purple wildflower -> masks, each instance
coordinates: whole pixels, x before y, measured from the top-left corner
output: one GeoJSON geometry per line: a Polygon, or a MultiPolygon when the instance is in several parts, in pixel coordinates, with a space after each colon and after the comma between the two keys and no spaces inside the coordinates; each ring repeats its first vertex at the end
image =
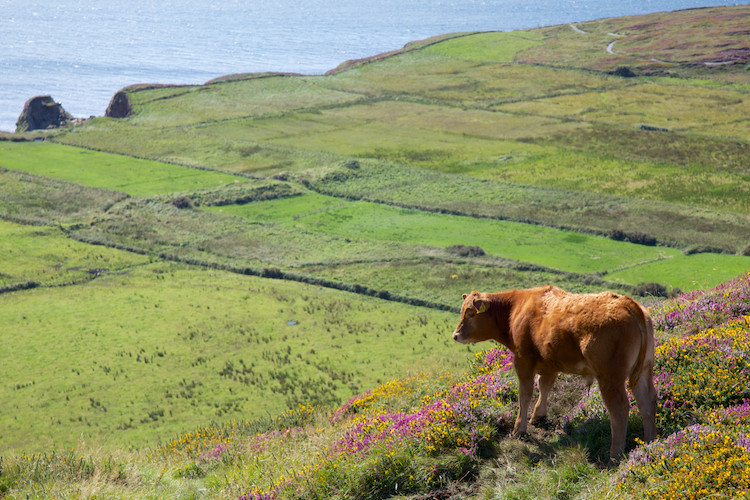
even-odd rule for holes
{"type": "Polygon", "coordinates": [[[228,448],[228,445],[224,444],[218,444],[214,449],[199,457],[198,462],[209,462],[214,460],[220,458],[223,454],[228,448]]]}

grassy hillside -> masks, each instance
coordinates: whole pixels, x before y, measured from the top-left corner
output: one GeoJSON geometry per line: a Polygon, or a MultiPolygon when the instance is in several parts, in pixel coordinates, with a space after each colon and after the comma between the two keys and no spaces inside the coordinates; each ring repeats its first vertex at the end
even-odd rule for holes
{"type": "Polygon", "coordinates": [[[661,497],[699,472],[710,491],[747,491],[745,471],[747,322],[725,323],[747,315],[750,261],[750,60],[746,47],[750,5],[654,14],[511,32],[449,34],[410,44],[401,50],[343,64],[325,75],[236,74],[198,86],[139,85],[124,89],[134,112],[128,119],[94,118],[67,129],[0,136],[0,316],[4,359],[0,374],[0,497],[171,497],[328,498],[414,496],[495,498],[628,496],[661,497]],[[536,430],[528,442],[505,439],[514,406],[515,384],[506,353],[454,345],[450,339],[462,293],[550,284],[578,292],[616,289],[650,302],[659,327],[660,441],[647,447],[634,442],[639,420],[632,421],[629,462],[614,470],[601,467],[608,443],[608,420],[595,396],[583,398],[575,377],[561,379],[552,428],[536,430]],[[692,293],[660,304],[652,295],[678,294],[678,289],[692,293]],[[737,472],[734,480],[711,475],[715,468],[737,472]]]}
{"type": "Polygon", "coordinates": [[[186,428],[233,417],[255,419],[301,404],[330,405],[409,370],[417,357],[421,366],[461,366],[464,361],[450,339],[453,314],[423,308],[415,311],[409,306],[281,281],[191,269],[177,264],[131,264],[127,268],[100,269],[98,278],[77,286],[45,288],[2,295],[4,362],[0,374],[5,386],[0,397],[3,450],[23,451],[73,447],[81,439],[106,440],[110,445],[139,446],[167,439],[186,428]]]}
{"type": "Polygon", "coordinates": [[[503,348],[490,347],[478,353],[463,374],[443,369],[398,376],[354,397],[332,410],[319,410],[303,404],[274,418],[202,426],[142,451],[109,453],[90,449],[83,444],[68,451],[13,457],[3,462],[0,490],[12,497],[30,496],[187,497],[262,499],[289,498],[451,498],[670,498],[741,497],[750,486],[750,449],[747,445],[750,374],[750,273],[716,288],[681,296],[652,309],[659,336],[655,372],[658,391],[658,439],[647,445],[637,439],[642,430],[633,401],[628,438],[629,457],[617,467],[604,467],[609,445],[609,420],[597,391],[586,392],[576,377],[561,377],[553,391],[549,426],[530,428],[530,437],[522,441],[507,437],[515,414],[516,379],[512,371],[512,355],[503,348]]]}

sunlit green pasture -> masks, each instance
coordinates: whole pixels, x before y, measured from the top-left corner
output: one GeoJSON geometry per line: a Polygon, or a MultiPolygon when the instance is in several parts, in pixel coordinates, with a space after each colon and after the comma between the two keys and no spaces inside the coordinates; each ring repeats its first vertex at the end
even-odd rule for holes
{"type": "Polygon", "coordinates": [[[170,95],[164,95],[169,90],[160,89],[148,90],[132,93],[135,113],[130,120],[135,124],[151,126],[173,126],[206,122],[229,120],[243,117],[273,114],[314,107],[339,105],[361,99],[359,95],[325,88],[315,85],[315,79],[287,76],[275,76],[241,81],[174,89],[170,95]]]}
{"type": "Polygon", "coordinates": [[[69,181],[89,186],[121,191],[133,195],[143,196],[213,187],[235,182],[247,182],[247,180],[221,173],[199,170],[147,160],[136,159],[128,156],[116,155],[45,142],[24,143],[0,142],[0,167],[69,181]]]}
{"type": "Polygon", "coordinates": [[[287,224],[338,236],[446,247],[454,245],[474,245],[480,247],[489,254],[572,272],[595,273],[678,254],[678,250],[659,247],[648,247],[615,241],[604,238],[539,226],[534,226],[512,222],[432,213],[365,202],[344,202],[312,194],[288,200],[277,200],[213,209],[247,218],[252,221],[268,220],[278,214],[278,220],[288,220],[287,224]]]}
{"type": "MultiPolygon", "coordinates": [[[[106,217],[88,225],[76,227],[72,234],[81,240],[134,249],[155,256],[166,254],[178,259],[196,260],[207,265],[218,264],[241,270],[247,266],[258,271],[270,267],[291,268],[319,263],[332,263],[366,261],[399,260],[442,254],[444,250],[417,244],[392,241],[375,241],[355,235],[341,236],[273,222],[258,224],[250,222],[246,219],[229,215],[229,207],[217,207],[213,210],[189,209],[178,209],[168,201],[139,199],[122,203],[110,209],[106,217]],[[219,213],[226,208],[227,213],[219,213]]],[[[290,199],[294,204],[296,196],[290,199]]]]}
{"type": "Polygon", "coordinates": [[[35,282],[45,286],[65,284],[89,280],[102,273],[114,272],[148,262],[148,257],[100,246],[93,246],[69,239],[58,227],[27,226],[0,220],[0,287],[13,285],[26,282],[35,282]]]}
{"type": "MultiPolygon", "coordinates": [[[[323,134],[332,130],[355,129],[375,123],[396,129],[390,134],[381,134],[385,149],[392,138],[409,130],[423,130],[452,133],[469,142],[472,136],[500,140],[512,140],[541,137],[560,133],[586,125],[566,122],[557,119],[515,115],[477,110],[462,110],[451,107],[389,101],[382,101],[376,103],[350,106],[322,112],[317,115],[298,115],[300,119],[317,124],[317,129],[307,130],[303,128],[287,130],[283,128],[285,135],[299,137],[301,141],[300,147],[306,147],[304,136],[310,133],[323,134]]],[[[286,120],[277,120],[274,127],[281,130],[286,124],[286,120]]],[[[411,140],[414,145],[419,144],[417,140],[428,140],[425,150],[430,148],[429,137],[411,140]]],[[[368,143],[367,137],[364,132],[359,142],[368,143]]],[[[344,141],[329,141],[332,148],[344,141]]],[[[260,120],[259,125],[263,126],[264,122],[260,120]]]]}
{"type": "Polygon", "coordinates": [[[83,439],[116,446],[149,444],[170,439],[179,432],[214,421],[247,420],[275,414],[297,403],[336,403],[405,372],[433,366],[463,366],[467,350],[454,344],[450,337],[455,315],[300,284],[185,268],[177,265],[154,264],[122,274],[109,274],[82,285],[39,289],[0,295],[0,308],[3,312],[3,361],[0,371],[3,387],[0,393],[0,424],[5,431],[0,435],[0,449],[32,452],[49,448],[68,449],[83,439]]]}
{"type": "Polygon", "coordinates": [[[543,43],[543,39],[539,34],[532,31],[514,31],[512,32],[496,32],[480,33],[469,36],[449,39],[425,48],[423,53],[434,53],[446,56],[475,61],[502,62],[512,62],[517,52],[543,43]]]}
{"type": "MultiPolygon", "coordinates": [[[[750,238],[750,220],[747,215],[736,214],[680,203],[666,203],[659,200],[622,197],[582,191],[523,185],[510,182],[479,179],[473,176],[444,173],[425,169],[408,169],[398,164],[376,162],[360,162],[360,167],[354,170],[341,168],[315,182],[316,190],[337,196],[438,210],[446,210],[468,215],[539,222],[560,227],[595,229],[604,233],[613,228],[631,232],[642,232],[677,246],[684,247],[697,244],[714,246],[721,245],[733,253],[744,251],[750,238]]],[[[490,163],[466,164],[467,172],[476,173],[502,163],[516,160],[512,154],[502,162],[500,157],[490,163]]],[[[430,151],[421,151],[426,158],[430,151]]]]}
{"type": "Polygon", "coordinates": [[[102,121],[102,127],[93,127],[67,137],[66,142],[78,145],[100,142],[110,150],[194,166],[203,166],[229,172],[270,172],[316,166],[312,157],[319,154],[354,155],[397,160],[443,170],[461,170],[460,162],[482,158],[494,158],[521,152],[540,151],[539,147],[512,141],[519,138],[537,138],[570,130],[582,125],[553,119],[515,116],[506,114],[483,112],[463,113],[452,108],[393,102],[382,102],[375,104],[350,107],[315,113],[307,113],[213,124],[209,126],[162,130],[157,135],[149,130],[112,123],[113,130],[118,130],[118,140],[114,140],[102,121]]]}
{"type": "Polygon", "coordinates": [[[276,146],[263,142],[265,138],[278,136],[277,131],[256,127],[253,119],[217,123],[209,126],[191,126],[160,129],[157,134],[152,128],[134,127],[123,121],[101,118],[91,125],[67,136],[63,141],[67,144],[85,147],[99,143],[103,149],[125,155],[132,155],[201,168],[208,168],[230,173],[246,173],[270,176],[280,171],[318,166],[331,160],[310,151],[302,151],[288,147],[276,146]]]}
{"type": "Polygon", "coordinates": [[[634,279],[661,283],[670,287],[677,287],[683,290],[705,289],[730,280],[750,270],[750,257],[737,255],[724,255],[709,253],[688,255],[674,255],[657,262],[643,264],[630,268],[604,275],[605,279],[627,284],[634,279]]]}
{"type": "Polygon", "coordinates": [[[435,124],[421,118],[423,129],[400,121],[418,122],[420,117],[401,114],[395,104],[383,103],[345,109],[215,124],[211,126],[165,129],[156,134],[112,120],[67,136],[66,141],[101,141],[107,148],[182,163],[234,172],[273,175],[280,172],[304,172],[303,176],[315,181],[327,169],[345,162],[345,154],[385,158],[399,164],[366,165],[345,179],[315,185],[331,194],[456,211],[467,214],[488,215],[565,227],[583,227],[604,232],[612,228],[644,232],[675,245],[720,244],[740,252],[750,237],[746,221],[727,221],[728,213],[695,212],[689,205],[747,213],[743,159],[748,151],[734,142],[712,139],[705,142],[669,134],[665,143],[658,133],[630,129],[622,132],[611,126],[604,128],[550,122],[538,117],[510,117],[508,123],[499,120],[500,114],[474,112],[482,121],[469,122],[455,110],[443,107],[406,104],[402,107],[442,119],[435,124]],[[457,133],[465,123],[476,133],[492,133],[492,122],[518,136],[525,134],[524,142],[457,133]],[[416,165],[435,171],[465,173],[501,181],[497,183],[476,182],[469,177],[445,177],[412,167],[416,165]],[[548,135],[538,135],[535,126],[547,126],[548,135]],[[368,113],[376,113],[379,120],[367,120],[368,113]],[[509,124],[529,126],[514,131],[509,124]],[[107,132],[105,126],[117,131],[117,136],[107,132]],[[689,174],[700,172],[696,182],[689,174]],[[671,164],[690,165],[684,169],[671,164]],[[651,177],[665,180],[656,183],[651,177]],[[658,161],[663,154],[667,162],[658,161]]]}
{"type": "Polygon", "coordinates": [[[0,215],[27,221],[49,225],[63,223],[67,224],[85,222],[90,222],[92,218],[117,202],[127,198],[126,194],[82,185],[27,173],[22,171],[0,169],[0,215]]]}
{"type": "MultiPolygon", "coordinates": [[[[454,245],[476,245],[491,255],[577,273],[608,273],[623,268],[628,270],[605,275],[613,280],[634,285],[641,282],[656,281],[686,290],[715,285],[750,267],[750,257],[711,254],[709,259],[698,255],[686,257],[677,249],[644,246],[610,240],[606,238],[511,222],[432,213],[365,202],[354,202],[313,194],[298,197],[240,205],[215,207],[210,210],[239,216],[255,222],[276,222],[291,227],[346,238],[448,247],[454,245]]],[[[399,265],[387,269],[396,274],[403,268],[399,265]]],[[[375,288],[386,288],[376,284],[375,288]]]]}
{"type": "Polygon", "coordinates": [[[481,158],[501,156],[515,151],[529,149],[522,145],[480,137],[463,136],[451,132],[422,129],[411,126],[394,125],[376,121],[372,121],[348,128],[315,134],[277,139],[273,141],[281,145],[302,147],[315,151],[333,151],[340,154],[399,160],[405,160],[416,165],[431,164],[446,164],[454,169],[457,162],[481,158]]]}

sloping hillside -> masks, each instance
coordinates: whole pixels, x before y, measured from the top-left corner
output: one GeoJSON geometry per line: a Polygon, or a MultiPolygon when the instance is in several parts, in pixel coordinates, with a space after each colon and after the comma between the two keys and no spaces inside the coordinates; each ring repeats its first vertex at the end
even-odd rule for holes
{"type": "Polygon", "coordinates": [[[609,445],[608,417],[597,390],[586,392],[579,378],[561,377],[553,393],[549,425],[530,428],[530,437],[523,441],[507,437],[515,415],[516,381],[512,371],[512,355],[504,348],[492,347],[478,353],[466,372],[457,376],[439,370],[398,377],[354,397],[333,411],[322,411],[303,404],[276,417],[257,421],[233,421],[201,427],[141,452],[111,454],[90,449],[82,442],[75,450],[14,457],[3,462],[0,492],[11,495],[96,496],[127,498],[198,496],[216,498],[236,497],[241,499],[312,498],[617,498],[737,498],[750,487],[750,449],[746,440],[750,429],[750,273],[711,290],[680,296],[652,309],[659,336],[655,375],[658,391],[658,439],[647,445],[638,440],[642,427],[633,401],[628,438],[629,457],[617,467],[604,467],[609,445]]]}
{"type": "Polygon", "coordinates": [[[747,490],[747,327],[750,256],[750,75],[747,48],[750,5],[594,21],[513,32],[449,34],[407,45],[403,50],[346,63],[325,75],[234,75],[198,86],[138,85],[121,91],[132,111],[126,118],[96,118],[56,131],[3,135],[0,147],[0,288],[4,363],[0,367],[0,497],[118,497],[381,498],[402,495],[417,498],[482,498],[667,496],[699,474],[692,497],[747,490]],[[594,391],[584,399],[576,378],[560,379],[551,427],[535,429],[529,442],[506,439],[516,391],[507,352],[455,345],[450,337],[462,293],[550,284],[574,291],[618,290],[650,303],[659,327],[660,440],[647,447],[636,442],[638,418],[631,419],[630,458],[616,470],[603,467],[610,426],[594,391]]]}

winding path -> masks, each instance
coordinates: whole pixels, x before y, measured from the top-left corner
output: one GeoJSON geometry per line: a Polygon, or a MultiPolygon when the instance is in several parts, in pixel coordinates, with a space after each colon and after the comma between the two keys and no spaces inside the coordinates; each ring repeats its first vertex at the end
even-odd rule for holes
{"type": "Polygon", "coordinates": [[[582,30],[575,25],[573,24],[569,24],[570,27],[575,31],[581,34],[588,34],[588,32],[582,30]]]}
{"type": "MultiPolygon", "coordinates": [[[[606,47],[606,52],[610,54],[615,55],[613,48],[616,43],[620,39],[625,37],[625,35],[609,32],[607,35],[618,38],[610,42],[606,47]]],[[[706,66],[720,66],[724,65],[731,64],[736,61],[718,61],[716,62],[702,62],[706,66]]],[[[590,33],[581,29],[573,23],[569,23],[570,28],[573,29],[577,33],[586,35],[590,33]]],[[[665,64],[673,64],[673,63],[654,58],[651,58],[650,61],[665,64]]]]}

